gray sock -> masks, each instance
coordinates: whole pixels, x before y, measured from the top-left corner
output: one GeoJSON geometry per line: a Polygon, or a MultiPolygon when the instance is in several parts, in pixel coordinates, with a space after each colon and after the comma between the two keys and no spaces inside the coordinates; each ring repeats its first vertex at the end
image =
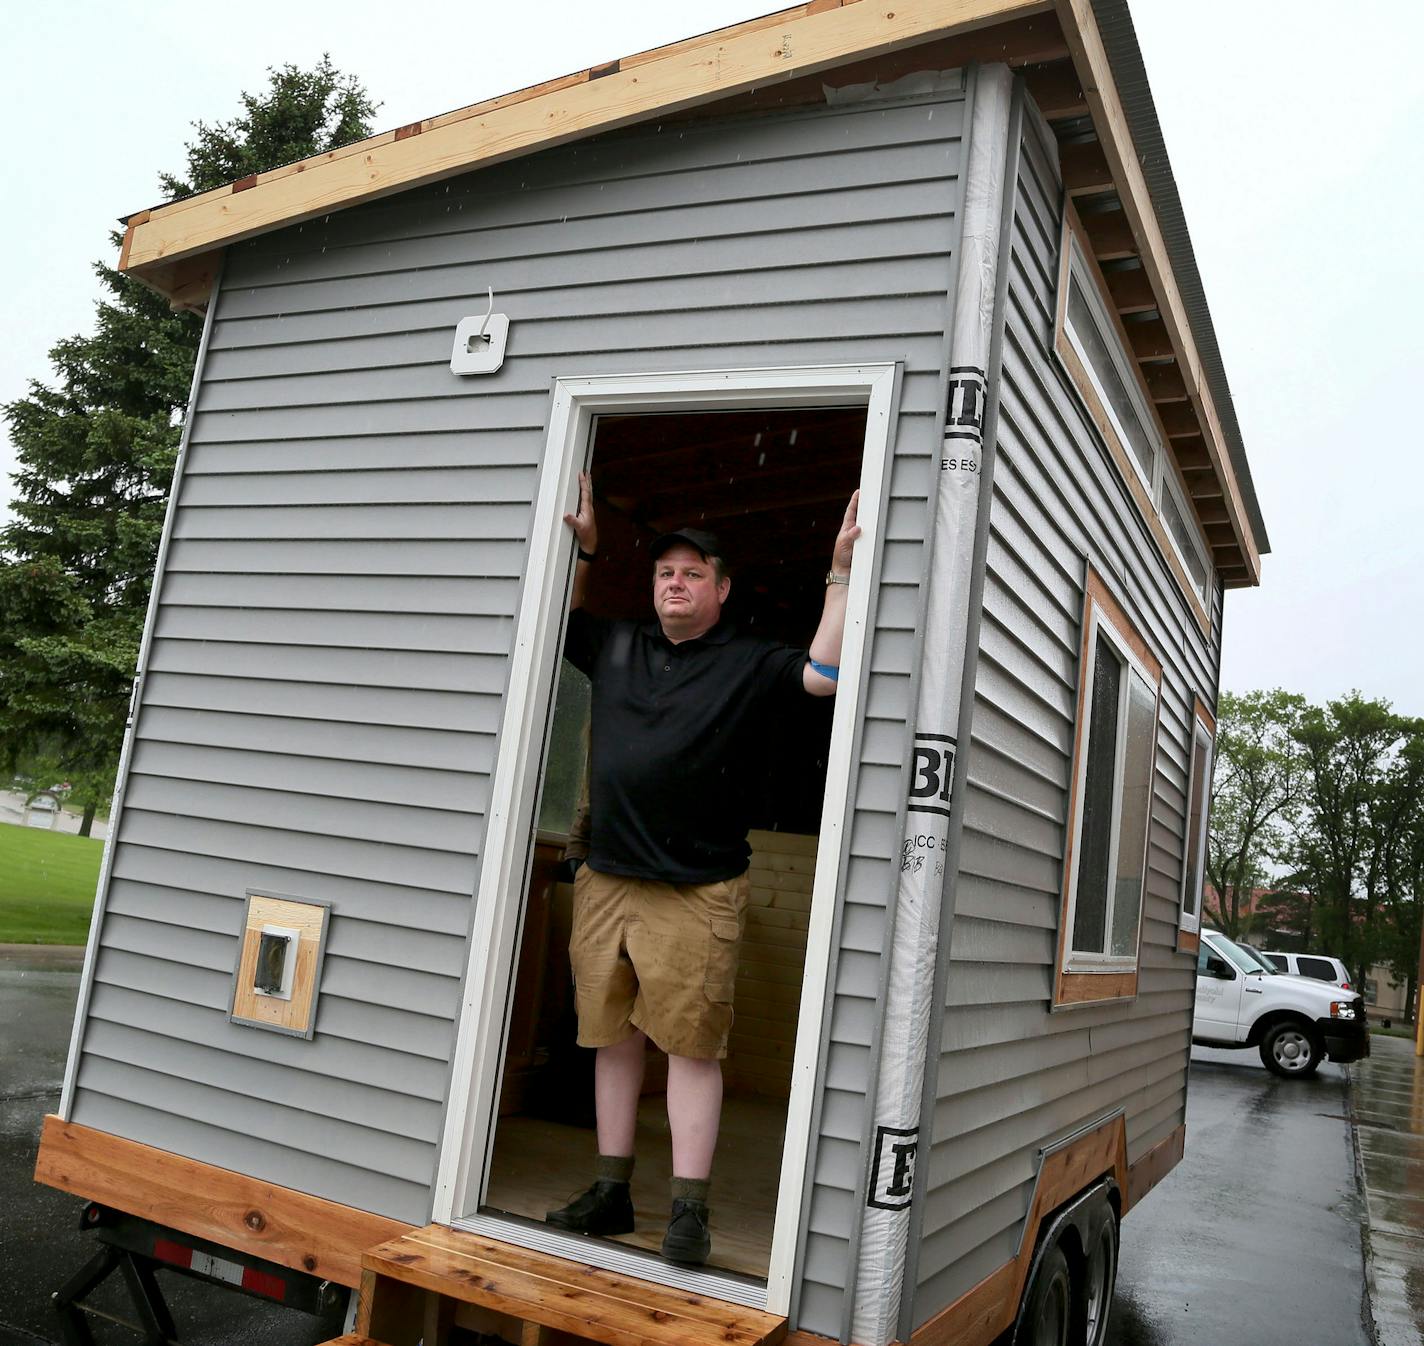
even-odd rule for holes
{"type": "Polygon", "coordinates": [[[692,1200],[707,1205],[710,1188],[710,1179],[690,1179],[673,1176],[671,1180],[671,1195],[673,1200],[692,1200]]]}
{"type": "Polygon", "coordinates": [[[635,1156],[612,1156],[599,1154],[596,1161],[595,1176],[597,1180],[624,1183],[630,1183],[635,1161],[635,1156]]]}

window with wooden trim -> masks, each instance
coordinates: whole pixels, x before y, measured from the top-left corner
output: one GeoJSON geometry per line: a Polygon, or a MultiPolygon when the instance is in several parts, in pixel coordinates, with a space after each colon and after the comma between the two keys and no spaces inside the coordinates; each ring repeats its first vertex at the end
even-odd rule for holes
{"type": "Polygon", "coordinates": [[[1182,931],[1194,934],[1199,933],[1203,887],[1211,784],[1214,756],[1215,721],[1208,710],[1198,701],[1194,705],[1192,744],[1189,770],[1181,900],[1179,926],[1182,931]]]}
{"type": "Polygon", "coordinates": [[[1208,624],[1215,577],[1209,550],[1181,481],[1119,316],[1109,302],[1101,270],[1080,239],[1080,228],[1070,207],[1065,216],[1055,348],[1067,372],[1135,496],[1163,552],[1204,625],[1208,624]]]}
{"type": "Polygon", "coordinates": [[[1087,575],[1063,898],[1056,1000],[1060,1004],[1135,995],[1161,686],[1161,664],[1092,568],[1087,575]]]}

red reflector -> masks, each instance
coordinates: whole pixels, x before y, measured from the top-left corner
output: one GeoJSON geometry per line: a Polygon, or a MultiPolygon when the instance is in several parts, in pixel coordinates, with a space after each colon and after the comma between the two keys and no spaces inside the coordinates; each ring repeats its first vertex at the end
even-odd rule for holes
{"type": "Polygon", "coordinates": [[[285,1300],[286,1284],[282,1278],[273,1274],[248,1268],[243,1271],[242,1284],[244,1289],[281,1302],[285,1300]]]}
{"type": "Polygon", "coordinates": [[[180,1267],[187,1268],[191,1267],[192,1249],[167,1239],[160,1238],[155,1240],[153,1251],[153,1256],[158,1260],[180,1267]]]}

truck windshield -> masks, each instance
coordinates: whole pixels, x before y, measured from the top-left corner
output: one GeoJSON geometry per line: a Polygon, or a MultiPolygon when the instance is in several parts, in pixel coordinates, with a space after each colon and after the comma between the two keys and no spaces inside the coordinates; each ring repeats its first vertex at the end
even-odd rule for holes
{"type": "Polygon", "coordinates": [[[1253,960],[1259,970],[1269,975],[1280,975],[1279,970],[1261,955],[1258,950],[1249,944],[1243,943],[1237,943],[1236,948],[1253,960]]]}
{"type": "Polygon", "coordinates": [[[1261,961],[1227,938],[1218,934],[1210,941],[1210,945],[1245,973],[1261,973],[1263,965],[1261,961]]]}

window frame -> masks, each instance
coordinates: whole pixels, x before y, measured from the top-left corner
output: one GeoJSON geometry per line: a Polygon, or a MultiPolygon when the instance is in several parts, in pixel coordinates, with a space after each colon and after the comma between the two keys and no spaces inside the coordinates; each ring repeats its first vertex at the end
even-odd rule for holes
{"type": "MultiPolygon", "coordinates": [[[[1152,830],[1152,798],[1158,768],[1163,666],[1096,570],[1089,564],[1086,569],[1072,768],[1068,806],[1053,1003],[1055,1010],[1081,1004],[1130,999],[1136,996],[1145,918],[1147,860],[1152,830]],[[1130,674],[1138,674],[1154,693],[1148,780],[1147,815],[1142,846],[1135,949],[1131,956],[1073,949],[1072,944],[1077,908],[1077,883],[1083,833],[1088,739],[1091,727],[1093,681],[1099,633],[1103,634],[1130,674]]],[[[1110,886],[1119,864],[1127,731],[1126,707],[1130,698],[1131,676],[1122,680],[1118,729],[1114,745],[1113,812],[1108,871],[1110,886]]],[[[1104,918],[1105,946],[1110,940],[1114,898],[1110,888],[1104,918]]]]}
{"type": "Polygon", "coordinates": [[[1060,240],[1058,287],[1055,306],[1053,349],[1059,363],[1103,438],[1168,567],[1203,632],[1209,636],[1217,576],[1210,549],[1175,460],[1175,456],[1131,349],[1123,322],[1108,298],[1107,282],[1091,250],[1071,200],[1065,206],[1060,240]],[[1094,371],[1085,347],[1073,336],[1068,314],[1070,288],[1077,284],[1138,420],[1154,452],[1152,473],[1144,473],[1127,433],[1094,371]],[[1169,495],[1194,543],[1195,558],[1202,568],[1204,580],[1200,588],[1193,582],[1188,558],[1167,523],[1163,501],[1169,495]]]}
{"type": "Polygon", "coordinates": [[[1205,862],[1215,758],[1216,720],[1199,697],[1194,697],[1184,821],[1182,868],[1179,898],[1178,950],[1194,951],[1199,941],[1205,890],[1205,862]],[[1191,807],[1196,779],[1197,744],[1203,740],[1205,744],[1203,793],[1199,835],[1194,841],[1191,835],[1192,821],[1191,807]],[[1188,910],[1188,880],[1192,871],[1187,859],[1194,848],[1196,853],[1195,910],[1188,910]]]}

